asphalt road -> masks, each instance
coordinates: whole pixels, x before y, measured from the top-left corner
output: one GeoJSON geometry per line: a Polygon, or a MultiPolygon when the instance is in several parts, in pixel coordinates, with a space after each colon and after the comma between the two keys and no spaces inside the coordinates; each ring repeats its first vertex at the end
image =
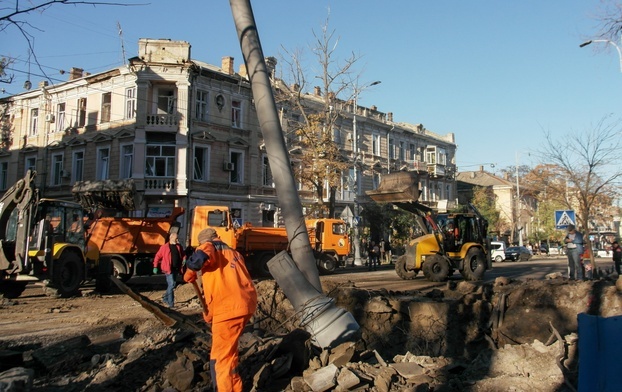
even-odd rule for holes
{"type": "MultiPolygon", "coordinates": [[[[357,287],[368,289],[383,289],[395,291],[410,290],[425,290],[431,288],[443,286],[447,283],[436,283],[427,281],[420,272],[414,280],[403,280],[397,276],[393,265],[384,264],[376,271],[368,271],[365,266],[339,268],[334,275],[321,276],[321,281],[351,281],[356,283],[357,287]]],[[[530,261],[493,263],[493,268],[485,272],[484,282],[493,282],[497,277],[502,276],[514,279],[544,279],[547,274],[558,272],[567,277],[567,258],[563,256],[534,256],[530,261]]],[[[611,259],[597,258],[595,262],[598,268],[613,268],[611,259]]],[[[463,279],[458,271],[450,279],[458,281],[463,279]]]]}

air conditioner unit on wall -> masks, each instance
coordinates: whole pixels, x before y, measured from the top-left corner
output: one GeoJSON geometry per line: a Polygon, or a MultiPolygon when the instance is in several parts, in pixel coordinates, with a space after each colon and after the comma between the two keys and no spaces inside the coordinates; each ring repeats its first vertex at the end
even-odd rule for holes
{"type": "Polygon", "coordinates": [[[46,122],[53,123],[55,121],[55,117],[54,114],[46,114],[45,119],[46,122]]]}
{"type": "Polygon", "coordinates": [[[230,162],[224,162],[223,165],[223,170],[226,171],[233,171],[235,167],[234,168],[234,163],[230,162]]]}

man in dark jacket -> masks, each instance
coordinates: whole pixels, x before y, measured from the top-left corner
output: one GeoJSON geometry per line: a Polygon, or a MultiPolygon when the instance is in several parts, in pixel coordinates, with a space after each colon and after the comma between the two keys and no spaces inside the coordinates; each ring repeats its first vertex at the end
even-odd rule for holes
{"type": "Polygon", "coordinates": [[[619,275],[621,274],[622,254],[622,249],[619,245],[617,241],[614,241],[612,245],[612,251],[613,255],[612,257],[614,264],[615,270],[618,274],[619,275]]]}

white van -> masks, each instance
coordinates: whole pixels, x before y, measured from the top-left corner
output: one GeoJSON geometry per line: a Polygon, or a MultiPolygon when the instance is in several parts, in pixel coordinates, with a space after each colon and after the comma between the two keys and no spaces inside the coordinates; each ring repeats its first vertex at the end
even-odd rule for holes
{"type": "Polygon", "coordinates": [[[492,261],[497,262],[501,262],[505,260],[505,254],[506,246],[504,242],[492,241],[491,244],[491,249],[490,249],[492,261]]]}

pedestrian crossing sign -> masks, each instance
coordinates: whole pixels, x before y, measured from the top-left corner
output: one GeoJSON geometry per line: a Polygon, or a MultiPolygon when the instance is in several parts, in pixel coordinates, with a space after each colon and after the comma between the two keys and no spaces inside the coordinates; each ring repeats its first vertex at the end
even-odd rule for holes
{"type": "Polygon", "coordinates": [[[556,229],[566,229],[570,225],[576,225],[575,212],[574,210],[559,210],[555,211],[555,215],[556,229]]]}

